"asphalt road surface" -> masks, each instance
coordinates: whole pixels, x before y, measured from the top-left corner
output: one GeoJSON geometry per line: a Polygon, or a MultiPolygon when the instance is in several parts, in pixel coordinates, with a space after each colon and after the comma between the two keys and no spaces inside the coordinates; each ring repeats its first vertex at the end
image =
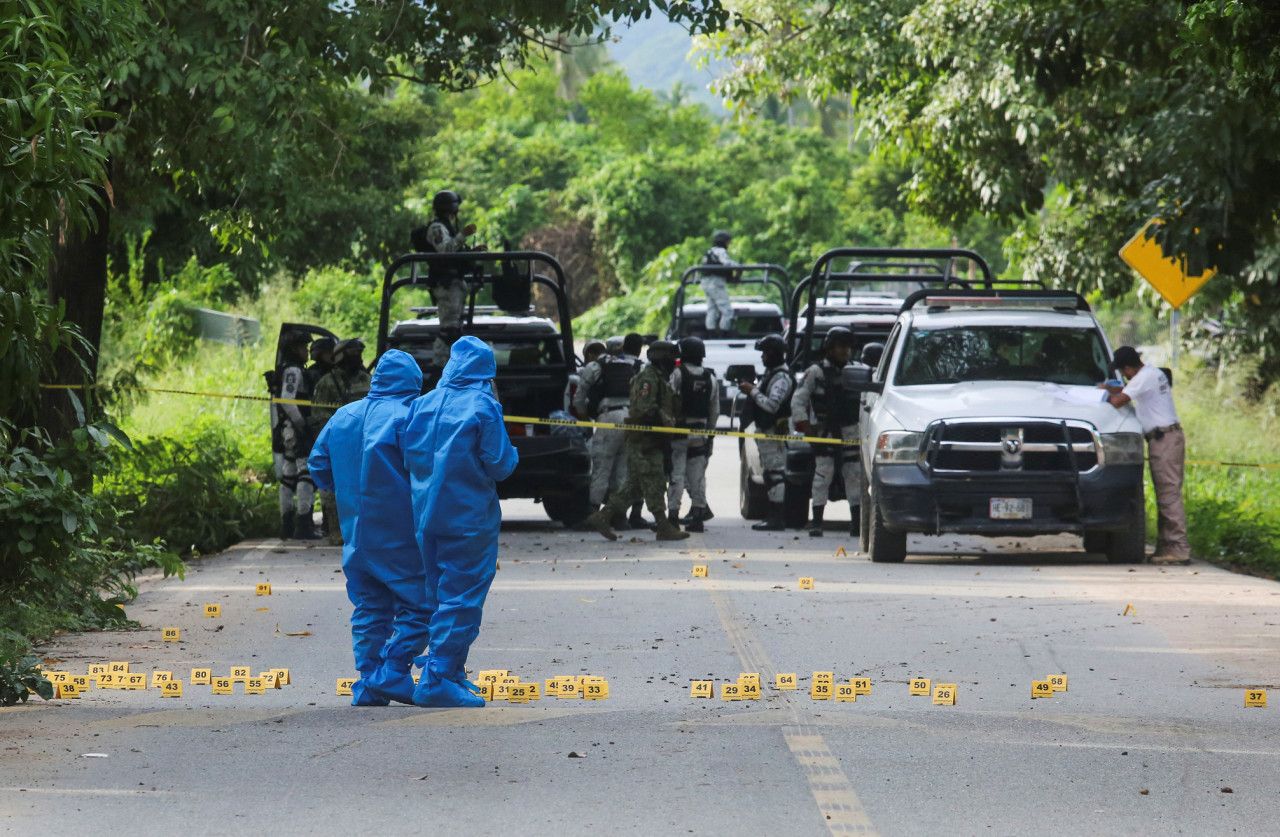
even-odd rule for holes
{"type": "Polygon", "coordinates": [[[588,673],[608,679],[610,697],[603,701],[545,698],[522,706],[495,702],[481,710],[349,707],[335,692],[337,678],[352,676],[346,602],[337,549],[274,541],[248,543],[192,564],[185,581],[146,579],[128,613],[144,627],[128,632],[63,636],[43,649],[52,669],[84,674],[91,664],[126,660],[133,672],[171,671],[184,682],[184,697],[94,689],[83,697],[0,710],[0,827],[7,833],[116,834],[767,834],[771,835],[1274,834],[1280,819],[1278,707],[1245,708],[1245,689],[1280,688],[1280,585],[1197,564],[1184,568],[1108,566],[1065,537],[1022,540],[918,538],[905,565],[871,565],[847,533],[847,509],[819,541],[797,532],[754,534],[736,514],[736,461],[723,449],[712,459],[712,520],[706,533],[677,544],[655,544],[649,534],[615,543],[550,524],[531,502],[506,503],[500,569],[470,663],[474,669],[507,669],[525,681],[588,673]],[[225,675],[236,666],[290,668],[292,685],[260,695],[217,696],[188,680],[193,666],[225,675]],[[810,699],[813,671],[871,679],[871,692],[848,704],[810,699]],[[725,703],[718,688],[745,671],[760,674],[762,699],[725,703]],[[908,694],[912,677],[957,686],[956,706],[908,694]],[[1068,691],[1032,700],[1032,682],[1066,674],[1068,691]],[[690,698],[692,680],[716,680],[715,700],[690,698]],[[797,674],[798,691],[774,689],[778,673],[797,674]],[[181,642],[162,642],[165,627],[180,628],[181,642]],[[221,604],[221,618],[203,617],[205,603],[221,604]],[[272,584],[270,598],[254,595],[259,582],[272,584]],[[813,577],[815,590],[798,590],[800,577],[813,577]],[[695,564],[708,567],[708,578],[691,578],[695,564]]]}

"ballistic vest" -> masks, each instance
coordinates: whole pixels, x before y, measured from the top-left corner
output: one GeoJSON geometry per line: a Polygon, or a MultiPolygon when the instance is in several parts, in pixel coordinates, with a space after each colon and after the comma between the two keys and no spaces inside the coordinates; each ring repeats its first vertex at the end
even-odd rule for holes
{"type": "Polygon", "coordinates": [[[687,368],[681,367],[681,410],[686,421],[693,420],[702,420],[703,425],[710,416],[711,395],[714,371],[704,367],[700,373],[693,373],[687,368]]]}

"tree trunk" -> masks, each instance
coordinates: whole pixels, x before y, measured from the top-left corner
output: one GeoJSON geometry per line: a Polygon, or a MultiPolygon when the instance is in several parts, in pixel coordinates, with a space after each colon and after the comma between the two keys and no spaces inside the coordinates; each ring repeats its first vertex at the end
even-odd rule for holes
{"type": "MultiPolygon", "coordinates": [[[[83,358],[73,347],[62,347],[54,354],[50,381],[56,384],[84,384],[96,380],[98,355],[101,340],[107,282],[110,204],[106,189],[96,187],[99,199],[92,226],[86,229],[60,229],[55,243],[54,256],[48,271],[48,299],[51,304],[65,304],[64,321],[75,325],[92,348],[83,358]]],[[[64,390],[50,389],[42,392],[39,423],[55,439],[63,437],[79,424],[72,400],[64,390]]],[[[77,394],[86,405],[92,396],[80,390],[77,394]]]]}

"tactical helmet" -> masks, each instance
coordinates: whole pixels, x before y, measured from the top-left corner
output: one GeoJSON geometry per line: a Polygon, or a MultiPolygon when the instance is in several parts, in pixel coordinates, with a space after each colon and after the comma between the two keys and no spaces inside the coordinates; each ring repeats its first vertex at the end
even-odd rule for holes
{"type": "Polygon", "coordinates": [[[606,344],[598,340],[593,340],[586,343],[583,348],[583,356],[585,357],[594,353],[598,355],[606,351],[606,344]]]}
{"type": "Polygon", "coordinates": [[[685,364],[699,365],[705,357],[705,346],[703,340],[696,336],[688,336],[679,341],[679,346],[680,358],[685,364]]]}
{"type": "Polygon", "coordinates": [[[607,339],[606,344],[606,350],[609,354],[616,355],[623,351],[624,338],[621,336],[614,336],[607,339]]]}
{"type": "Polygon", "coordinates": [[[855,343],[854,335],[849,329],[841,326],[837,326],[828,330],[824,336],[822,346],[824,350],[828,349],[836,345],[841,345],[853,347],[855,343]]]}
{"type": "Polygon", "coordinates": [[[732,238],[732,236],[730,232],[723,230],[718,230],[713,235],[712,240],[713,246],[723,247],[728,245],[732,238]]]}
{"type": "Polygon", "coordinates": [[[364,350],[365,344],[358,338],[348,338],[338,342],[335,347],[335,358],[341,358],[350,350],[353,355],[358,355],[364,350]]]}
{"type": "Polygon", "coordinates": [[[285,349],[289,349],[300,345],[305,347],[311,340],[311,336],[307,331],[291,330],[284,335],[281,341],[281,346],[285,349]]]}
{"type": "Polygon", "coordinates": [[[458,194],[452,191],[447,190],[443,190],[436,193],[432,200],[432,207],[435,214],[441,217],[458,213],[462,199],[458,194]]]}
{"type": "Polygon", "coordinates": [[[878,366],[882,357],[884,350],[884,344],[879,342],[869,342],[863,346],[859,360],[862,363],[873,368],[878,366]]]}
{"type": "Polygon", "coordinates": [[[787,346],[786,342],[779,334],[769,334],[758,339],[755,344],[755,349],[760,352],[775,351],[785,353],[787,346]]]}
{"type": "Polygon", "coordinates": [[[677,359],[678,351],[676,344],[665,340],[659,340],[650,344],[647,351],[647,357],[650,362],[673,362],[677,359]]]}
{"type": "Polygon", "coordinates": [[[331,352],[335,351],[336,341],[333,337],[321,336],[312,341],[310,345],[310,356],[313,361],[320,360],[321,355],[327,352],[331,352]]]}

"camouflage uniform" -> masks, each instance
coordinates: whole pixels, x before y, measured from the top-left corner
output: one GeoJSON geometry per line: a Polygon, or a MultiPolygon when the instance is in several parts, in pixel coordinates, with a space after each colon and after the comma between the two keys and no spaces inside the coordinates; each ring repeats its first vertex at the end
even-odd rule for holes
{"type": "MultiPolygon", "coordinates": [[[[367,370],[359,369],[354,372],[335,366],[316,383],[312,397],[315,404],[335,404],[341,406],[363,398],[370,392],[371,378],[367,370]]],[[[342,545],[342,539],[338,524],[336,498],[333,491],[318,490],[323,513],[328,524],[328,540],[331,545],[342,545]]],[[[336,411],[337,407],[323,407],[313,406],[309,420],[313,429],[311,438],[318,438],[321,431],[336,411]]]]}
{"type": "MultiPolygon", "coordinates": [[[[432,362],[433,366],[442,369],[449,359],[451,343],[460,331],[462,319],[469,293],[469,285],[460,273],[445,272],[431,291],[436,305],[441,334],[434,340],[432,362]]],[[[438,218],[429,223],[426,234],[430,246],[438,253],[456,253],[464,250],[466,234],[456,230],[446,222],[438,218]]]]}
{"type": "MultiPolygon", "coordinates": [[[[852,443],[858,441],[858,396],[840,390],[840,368],[825,359],[807,369],[802,384],[796,389],[791,401],[791,411],[794,421],[810,421],[810,426],[805,436],[839,438],[852,443]]],[[[843,477],[846,497],[852,510],[859,505],[862,473],[854,448],[834,445],[813,445],[815,464],[812,485],[812,502],[815,507],[825,505],[838,463],[843,477]]]]}
{"type": "MultiPolygon", "coordinates": [[[[672,455],[672,480],[668,500],[669,512],[678,513],[684,493],[687,488],[694,509],[707,509],[705,474],[711,450],[712,437],[692,435],[674,437],[671,443],[672,455]]],[[[685,364],[676,369],[671,378],[672,391],[679,395],[685,387],[689,387],[691,399],[701,399],[699,404],[686,403],[684,397],[678,397],[681,426],[692,428],[714,428],[719,418],[719,386],[714,372],[701,366],[696,364],[685,364]],[[686,377],[701,383],[705,376],[705,390],[696,389],[697,384],[690,385],[686,377]],[[705,413],[700,416],[691,416],[691,412],[705,413]]]]}
{"type": "MultiPolygon", "coordinates": [[[[750,394],[756,412],[755,425],[759,433],[786,435],[788,431],[788,419],[790,415],[790,405],[794,387],[794,379],[784,365],[767,369],[762,384],[750,394]]],[[[785,467],[786,451],[784,442],[772,440],[758,440],[757,448],[770,503],[781,504],[785,496],[785,467]]]]}
{"type": "MultiPolygon", "coordinates": [[[[622,512],[642,497],[656,518],[664,518],[665,511],[666,478],[664,464],[664,449],[668,440],[667,434],[626,431],[627,479],[622,488],[611,496],[603,511],[606,518],[622,512]]],[[[675,425],[674,397],[669,383],[651,363],[631,380],[629,423],[670,427],[675,425]]]]}

